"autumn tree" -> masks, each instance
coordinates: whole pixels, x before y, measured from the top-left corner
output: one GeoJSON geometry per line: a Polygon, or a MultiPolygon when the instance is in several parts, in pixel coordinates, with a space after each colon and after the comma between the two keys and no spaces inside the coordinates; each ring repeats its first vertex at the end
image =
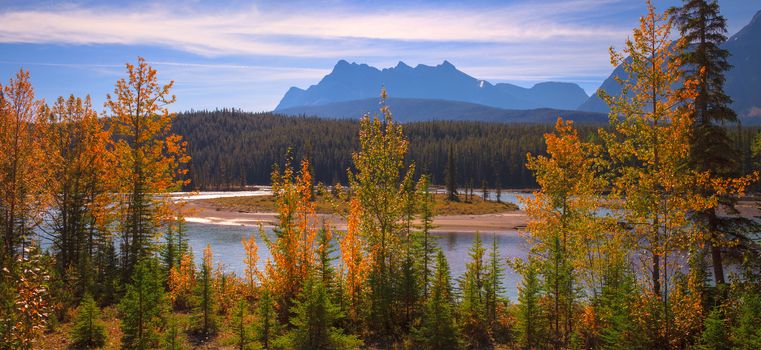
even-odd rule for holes
{"type": "Polygon", "coordinates": [[[347,314],[352,330],[356,331],[361,329],[360,323],[363,318],[363,309],[366,285],[365,282],[369,271],[368,258],[364,254],[363,247],[363,243],[360,236],[359,228],[361,213],[360,201],[355,198],[352,198],[349,205],[350,207],[347,219],[347,231],[343,236],[340,243],[341,258],[346,271],[345,276],[345,285],[347,304],[347,314]]]}
{"type": "Polygon", "coordinates": [[[42,101],[35,99],[34,91],[30,82],[29,72],[21,70],[4,86],[0,85],[0,159],[0,225],[2,225],[3,235],[0,260],[0,267],[10,267],[14,260],[16,254],[23,254],[23,246],[32,231],[40,222],[40,216],[47,203],[47,188],[44,184],[47,179],[47,167],[43,165],[45,160],[42,135],[47,121],[44,114],[45,109],[42,101]]]}
{"type": "MultiPolygon", "coordinates": [[[[404,230],[402,226],[404,214],[405,194],[408,189],[406,185],[414,172],[414,166],[405,166],[408,142],[404,137],[401,125],[395,123],[388,107],[383,103],[381,109],[382,118],[365,116],[360,120],[360,150],[352,155],[355,171],[349,174],[352,195],[357,198],[360,206],[359,229],[364,240],[370,257],[370,271],[368,275],[371,328],[378,337],[387,339],[394,335],[399,313],[393,288],[395,278],[398,274],[399,259],[404,256],[400,249],[404,230]]],[[[385,89],[381,97],[385,101],[385,89]]]]}
{"type": "MultiPolygon", "coordinates": [[[[248,239],[242,238],[241,242],[244,247],[245,254],[244,261],[245,266],[244,275],[245,295],[249,300],[254,298],[257,287],[256,281],[261,277],[257,266],[259,258],[257,251],[259,250],[255,238],[252,234],[248,239]]],[[[263,228],[259,229],[263,231],[263,228]]]]}
{"type": "Polygon", "coordinates": [[[567,346],[573,331],[574,310],[579,301],[578,291],[583,280],[587,283],[586,287],[595,295],[601,284],[601,268],[613,258],[620,257],[620,239],[610,235],[610,227],[605,226],[595,212],[602,203],[600,197],[607,184],[599,174],[602,169],[598,157],[600,146],[582,141],[572,123],[558,119],[553,133],[544,134],[548,155],[533,156],[529,154],[527,167],[534,172],[541,190],[534,192],[533,198],[523,198],[529,218],[526,237],[536,261],[540,264],[546,291],[552,304],[548,314],[556,346],[567,346]]]}
{"type": "Polygon", "coordinates": [[[107,95],[106,104],[109,120],[109,129],[114,135],[110,146],[115,163],[113,177],[116,183],[116,192],[123,194],[119,199],[119,230],[121,234],[121,249],[124,277],[131,276],[135,265],[151,251],[151,244],[159,224],[170,215],[168,202],[162,195],[187,183],[180,177],[188,171],[181,166],[190,160],[185,151],[186,144],[178,135],[172,134],[170,130],[174,116],[167,107],[176,100],[170,93],[173,83],[161,84],[158,79],[157,72],[140,56],[136,65],[126,64],[128,77],[117,81],[113,96],[107,95]]]}
{"type": "Polygon", "coordinates": [[[315,265],[316,249],[315,241],[317,233],[316,205],[312,199],[313,191],[313,184],[308,160],[303,160],[298,175],[295,174],[288,158],[282,174],[277,166],[273,171],[272,184],[276,207],[278,214],[278,224],[275,230],[276,238],[272,240],[263,236],[272,255],[272,261],[265,266],[268,282],[268,286],[271,290],[279,317],[281,323],[287,322],[290,309],[304,282],[315,265]]]}
{"type": "Polygon", "coordinates": [[[49,122],[43,131],[46,142],[45,147],[51,174],[49,186],[53,195],[52,208],[49,212],[49,231],[56,257],[56,268],[64,283],[69,282],[69,274],[65,272],[72,267],[78,275],[75,292],[78,296],[91,290],[95,277],[93,273],[96,269],[94,262],[96,253],[104,246],[100,242],[111,238],[106,228],[109,219],[110,189],[106,175],[109,163],[106,147],[110,137],[92,107],[89,96],[84,99],[77,98],[72,95],[66,99],[59,97],[49,112],[49,122]]]}
{"type": "Polygon", "coordinates": [[[182,255],[178,264],[172,267],[169,273],[167,284],[169,293],[169,297],[175,310],[186,310],[190,309],[193,303],[193,292],[196,286],[196,273],[192,255],[187,253],[182,255]]]}
{"type": "Polygon", "coordinates": [[[661,302],[660,311],[648,322],[662,325],[653,337],[660,344],[669,343],[670,323],[669,307],[670,281],[680,262],[673,256],[675,250],[695,242],[687,218],[689,213],[703,210],[709,206],[709,201],[694,190],[703,177],[688,168],[693,105],[681,103],[694,97],[694,80],[684,79],[679,59],[674,58],[676,47],[671,41],[672,20],[668,13],[656,13],[654,6],[648,2],[648,15],[641,18],[639,27],[633,30],[633,39],[628,40],[622,52],[611,51],[611,61],[616,65],[621,64],[627,74],[627,78],[619,79],[623,92],[618,96],[601,95],[611,108],[610,116],[613,132],[602,133],[609,155],[613,162],[612,200],[620,205],[621,220],[632,225],[632,242],[651,257],[648,266],[644,267],[650,278],[650,293],[661,302]],[[682,82],[684,87],[678,90],[673,88],[682,82]]]}
{"type": "Polygon", "coordinates": [[[0,320],[0,348],[19,349],[33,349],[48,325],[50,309],[48,283],[50,276],[39,250],[39,247],[33,245],[25,248],[24,253],[16,256],[14,263],[10,266],[11,270],[6,266],[2,271],[4,280],[0,286],[3,298],[2,305],[4,310],[0,320]]]}

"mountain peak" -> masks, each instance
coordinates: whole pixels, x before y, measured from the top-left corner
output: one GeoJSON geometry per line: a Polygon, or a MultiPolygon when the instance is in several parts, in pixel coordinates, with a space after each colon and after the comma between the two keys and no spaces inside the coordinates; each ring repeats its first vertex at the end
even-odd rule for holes
{"type": "Polygon", "coordinates": [[[447,60],[444,60],[439,66],[439,67],[452,69],[456,69],[456,67],[447,60]]]}
{"type": "Polygon", "coordinates": [[[352,65],[347,61],[343,59],[341,59],[335,64],[334,69],[334,70],[340,68],[341,68],[352,65]]]}
{"type": "Polygon", "coordinates": [[[399,61],[395,68],[398,69],[410,69],[411,67],[402,61],[399,61]]]}

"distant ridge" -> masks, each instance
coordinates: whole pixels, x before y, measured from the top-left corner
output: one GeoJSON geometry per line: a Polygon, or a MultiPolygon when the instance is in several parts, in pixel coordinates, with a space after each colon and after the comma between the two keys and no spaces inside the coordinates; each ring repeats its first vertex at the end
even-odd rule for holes
{"type": "MultiPolygon", "coordinates": [[[[758,11],[748,25],[727,40],[723,46],[730,52],[729,63],[734,67],[726,73],[725,91],[734,101],[731,106],[745,123],[757,124],[761,123],[761,11],[758,11]]],[[[612,95],[617,95],[621,93],[620,85],[615,81],[616,77],[625,78],[625,73],[620,65],[612,73],[603,83],[600,88],[612,95]]],[[[609,108],[595,92],[589,99],[579,106],[577,110],[607,113],[609,108]]]]}
{"type": "Polygon", "coordinates": [[[575,109],[589,97],[578,85],[572,83],[554,82],[539,83],[530,88],[526,88],[504,83],[493,84],[487,81],[477,79],[457,69],[454,65],[447,61],[435,66],[418,65],[414,68],[402,62],[391,68],[378,69],[365,64],[350,63],[341,59],[334,67],[331,73],[327,75],[317,84],[311,86],[305,90],[295,87],[289,89],[276,108],[276,112],[296,107],[327,105],[332,103],[366,99],[379,97],[381,86],[385,86],[390,96],[396,98],[433,99],[473,103],[497,108],[518,109],[552,108],[559,109],[575,109]]]}
{"type": "MultiPolygon", "coordinates": [[[[429,99],[390,98],[386,102],[396,120],[403,122],[411,122],[437,120],[470,120],[507,123],[553,123],[560,117],[580,123],[608,123],[607,114],[570,110],[562,110],[545,108],[524,110],[509,110],[465,102],[429,99]]],[[[316,116],[326,118],[344,118],[355,119],[365,114],[373,115],[378,113],[379,107],[379,98],[374,98],[339,102],[318,105],[293,107],[281,109],[277,113],[288,115],[299,115],[316,116]]]]}

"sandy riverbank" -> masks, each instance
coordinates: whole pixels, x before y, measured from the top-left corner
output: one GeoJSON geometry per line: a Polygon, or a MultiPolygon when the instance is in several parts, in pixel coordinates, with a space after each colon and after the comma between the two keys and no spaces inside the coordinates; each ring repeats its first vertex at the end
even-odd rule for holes
{"type": "MultiPolygon", "coordinates": [[[[488,232],[503,232],[514,231],[525,226],[528,218],[523,211],[512,211],[503,213],[479,215],[454,215],[438,216],[434,218],[435,232],[473,232],[477,231],[488,232]]],[[[224,225],[247,226],[257,226],[262,224],[266,227],[275,225],[277,221],[276,213],[258,213],[237,211],[216,207],[202,201],[190,201],[185,205],[189,212],[185,220],[189,222],[224,225]]],[[[339,230],[346,230],[346,221],[338,215],[318,214],[320,220],[326,220],[339,230]]]]}

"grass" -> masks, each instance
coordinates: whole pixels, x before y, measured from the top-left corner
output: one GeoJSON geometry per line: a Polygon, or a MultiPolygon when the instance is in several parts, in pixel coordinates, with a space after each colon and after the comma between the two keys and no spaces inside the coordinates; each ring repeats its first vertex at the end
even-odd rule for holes
{"type": "MultiPolygon", "coordinates": [[[[506,202],[501,203],[490,201],[486,201],[479,197],[474,197],[472,201],[447,201],[444,194],[434,196],[434,215],[477,215],[501,213],[518,210],[517,204],[506,202]]],[[[238,212],[261,213],[268,213],[276,211],[273,195],[259,196],[231,197],[199,200],[197,202],[212,206],[219,210],[238,212]]],[[[346,214],[349,204],[330,195],[316,195],[317,213],[324,214],[346,214]]]]}

